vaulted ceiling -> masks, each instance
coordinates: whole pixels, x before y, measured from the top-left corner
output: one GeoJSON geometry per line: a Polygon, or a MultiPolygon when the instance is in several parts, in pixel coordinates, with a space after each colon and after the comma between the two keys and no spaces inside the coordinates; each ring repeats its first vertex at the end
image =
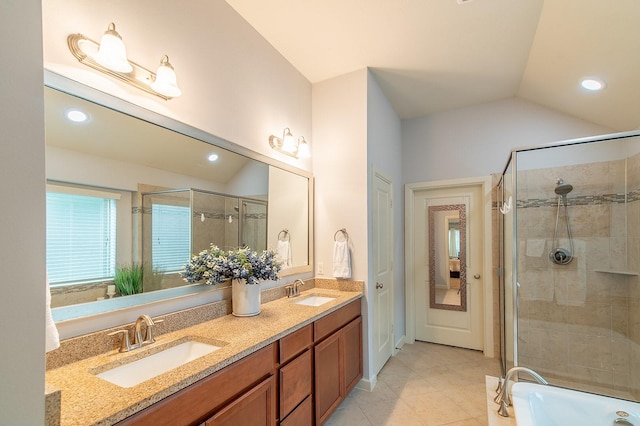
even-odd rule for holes
{"type": "Polygon", "coordinates": [[[297,0],[225,0],[313,84],[369,66],[400,119],[408,119],[512,97],[517,97],[619,131],[640,127],[640,2],[635,0],[297,0]],[[584,77],[596,77],[606,81],[607,89],[597,92],[588,92],[579,85],[584,77]]]}

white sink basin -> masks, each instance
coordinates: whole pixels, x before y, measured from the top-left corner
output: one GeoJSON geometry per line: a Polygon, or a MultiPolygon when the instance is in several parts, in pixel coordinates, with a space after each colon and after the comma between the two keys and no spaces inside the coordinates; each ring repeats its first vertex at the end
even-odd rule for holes
{"type": "Polygon", "coordinates": [[[314,295],[310,296],[295,302],[294,303],[299,305],[314,306],[320,306],[326,303],[335,299],[335,297],[322,296],[318,295],[314,295]]]}
{"type": "Polygon", "coordinates": [[[108,370],[97,375],[98,377],[122,387],[127,388],[132,387],[142,382],[157,376],[219,349],[221,347],[196,341],[187,341],[187,342],[168,348],[164,350],[127,364],[108,370]]]}

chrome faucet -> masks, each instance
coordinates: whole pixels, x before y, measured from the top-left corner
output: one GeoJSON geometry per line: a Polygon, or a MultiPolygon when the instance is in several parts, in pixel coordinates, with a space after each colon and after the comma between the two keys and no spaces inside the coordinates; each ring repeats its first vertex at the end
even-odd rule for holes
{"type": "Polygon", "coordinates": [[[514,374],[520,372],[526,373],[532,376],[539,383],[543,385],[548,385],[548,382],[540,375],[531,369],[524,367],[517,366],[510,369],[507,373],[506,377],[498,387],[498,394],[493,401],[500,405],[498,410],[498,414],[503,417],[509,417],[508,407],[512,405],[509,395],[509,382],[514,374]]]}
{"type": "Polygon", "coordinates": [[[300,292],[300,287],[305,284],[303,283],[305,282],[300,279],[296,279],[293,284],[285,287],[287,293],[287,297],[289,297],[289,298],[298,296],[300,292]]]}
{"type": "Polygon", "coordinates": [[[163,322],[163,320],[152,320],[149,315],[143,314],[138,317],[134,326],[134,332],[133,343],[130,342],[129,331],[125,329],[115,331],[108,334],[110,336],[122,334],[122,338],[119,352],[125,352],[130,351],[155,342],[153,335],[153,328],[158,323],[163,322]],[[146,327],[145,332],[143,337],[142,329],[143,323],[146,327]]]}
{"type": "Polygon", "coordinates": [[[155,342],[152,331],[154,324],[155,324],[151,317],[145,314],[139,316],[135,323],[134,344],[135,347],[140,347],[146,344],[155,342]],[[143,322],[146,326],[145,335],[144,340],[142,334],[142,326],[143,322]]]}

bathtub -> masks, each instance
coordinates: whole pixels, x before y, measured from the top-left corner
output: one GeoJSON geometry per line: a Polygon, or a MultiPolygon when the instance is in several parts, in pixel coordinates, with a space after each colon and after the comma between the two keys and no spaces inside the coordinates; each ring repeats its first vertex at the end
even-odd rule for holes
{"type": "Polygon", "coordinates": [[[512,400],[515,411],[517,426],[558,426],[562,425],[589,426],[627,426],[631,425],[640,426],[640,404],[623,400],[555,387],[523,382],[513,383],[512,390],[512,400]]]}

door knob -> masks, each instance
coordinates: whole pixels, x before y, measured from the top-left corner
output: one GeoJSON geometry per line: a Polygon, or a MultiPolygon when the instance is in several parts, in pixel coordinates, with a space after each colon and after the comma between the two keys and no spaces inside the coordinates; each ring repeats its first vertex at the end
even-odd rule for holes
{"type": "Polygon", "coordinates": [[[480,279],[481,277],[481,275],[479,274],[474,274],[473,278],[474,277],[476,279],[480,279]]]}
{"type": "Polygon", "coordinates": [[[376,283],[376,289],[381,289],[383,288],[383,284],[381,283],[376,283]]]}

